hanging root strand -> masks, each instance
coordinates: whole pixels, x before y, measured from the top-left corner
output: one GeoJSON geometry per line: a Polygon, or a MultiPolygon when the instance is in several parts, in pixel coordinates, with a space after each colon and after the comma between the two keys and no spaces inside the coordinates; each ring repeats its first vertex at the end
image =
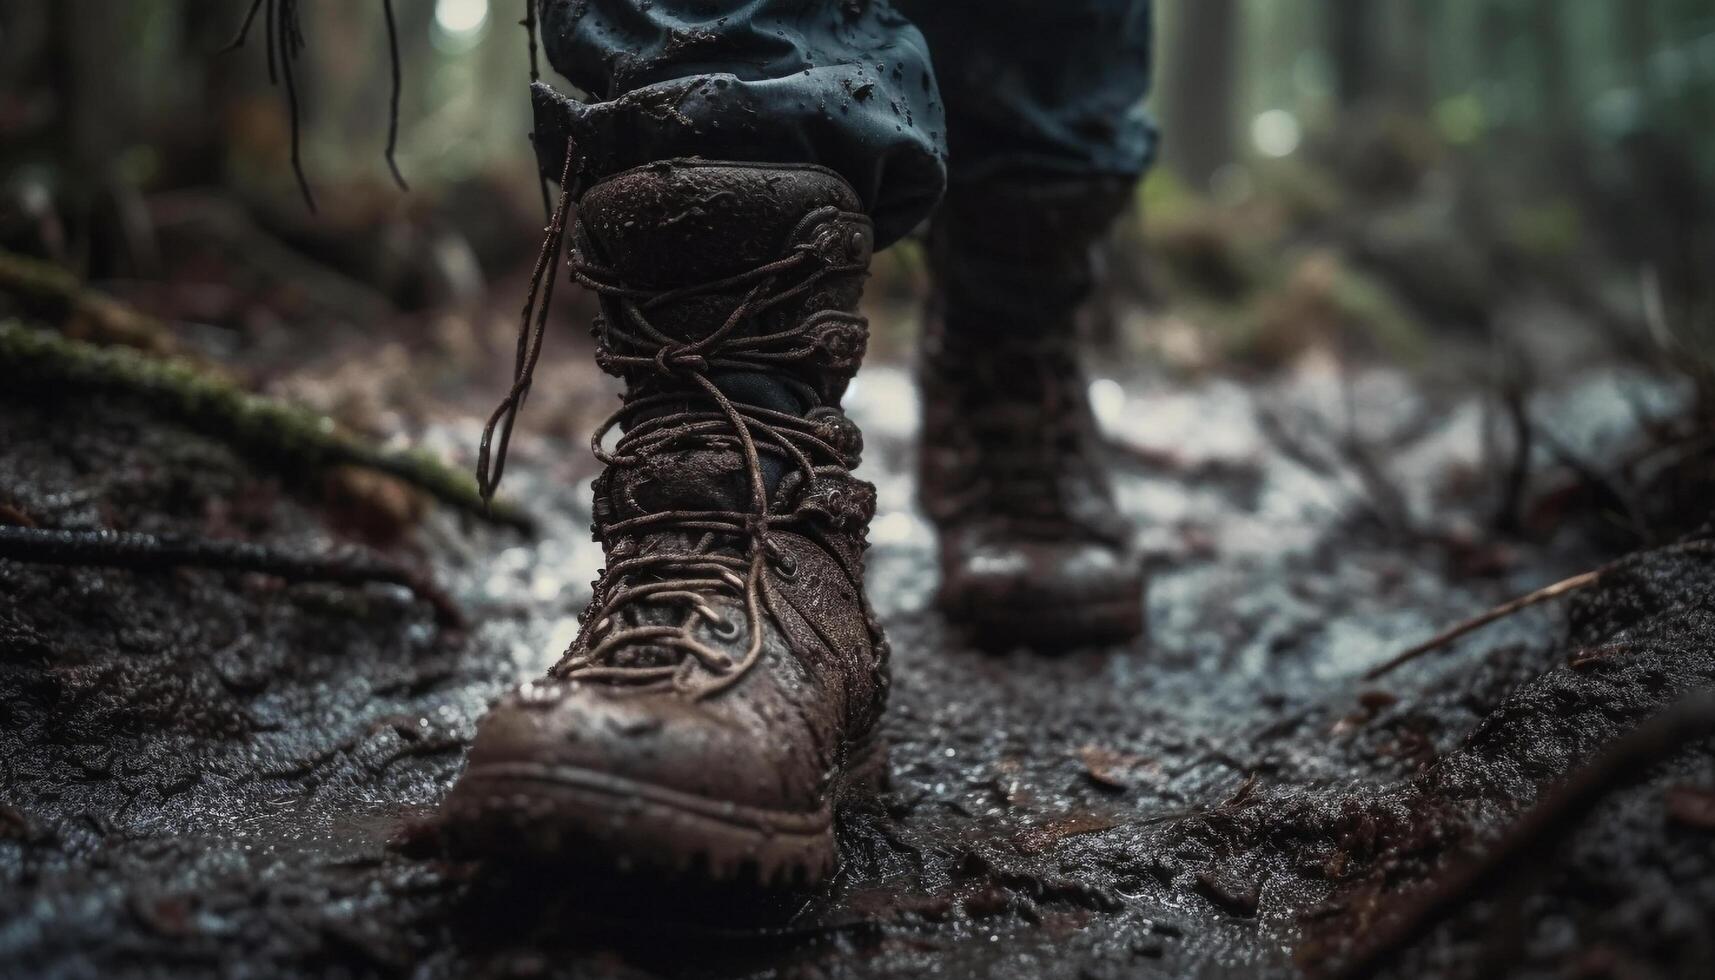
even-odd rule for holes
{"type": "Polygon", "coordinates": [[[219,53],[226,53],[239,48],[245,44],[250,30],[259,12],[264,4],[264,0],[253,0],[239,29],[231,41],[221,49],[219,53]]]}
{"type": "MultiPolygon", "coordinates": [[[[313,215],[317,210],[314,195],[302,162],[302,103],[294,64],[306,50],[307,44],[303,29],[299,0],[252,0],[234,37],[221,50],[225,52],[243,47],[259,14],[264,25],[266,59],[270,84],[283,86],[290,132],[290,153],[293,172],[307,208],[313,215]]],[[[386,29],[390,62],[391,87],[385,160],[394,181],[403,191],[409,188],[396,162],[402,88],[402,66],[396,17],[392,0],[381,0],[386,29]]]]}
{"type": "Polygon", "coordinates": [[[388,37],[391,69],[391,88],[388,139],[385,155],[386,162],[397,185],[402,190],[409,190],[408,185],[397,166],[396,157],[402,87],[401,61],[399,51],[397,26],[392,0],[381,0],[388,37]]]}

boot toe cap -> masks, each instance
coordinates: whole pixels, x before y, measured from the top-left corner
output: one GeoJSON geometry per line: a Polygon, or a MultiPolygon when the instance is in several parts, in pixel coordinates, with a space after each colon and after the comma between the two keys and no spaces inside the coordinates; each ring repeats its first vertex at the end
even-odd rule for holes
{"type": "Polygon", "coordinates": [[[950,546],[943,551],[943,579],[938,599],[943,610],[986,646],[1020,644],[1041,648],[1066,647],[1128,639],[1142,632],[1144,574],[1141,562],[1129,549],[1093,542],[1067,541],[978,542],[968,547],[950,546]]]}
{"type": "Polygon", "coordinates": [[[730,878],[747,868],[754,877],[813,880],[831,860],[831,812],[794,748],[805,742],[777,729],[767,738],[757,727],[778,720],[727,716],[718,708],[668,692],[640,692],[575,682],[549,681],[525,685],[496,704],[480,724],[467,767],[443,807],[443,819],[455,849],[479,855],[589,863],[620,870],[643,868],[730,878]]]}

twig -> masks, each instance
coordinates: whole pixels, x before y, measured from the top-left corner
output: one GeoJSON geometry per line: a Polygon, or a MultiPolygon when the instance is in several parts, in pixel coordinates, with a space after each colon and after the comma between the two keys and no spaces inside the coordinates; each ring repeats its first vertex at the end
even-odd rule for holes
{"type": "Polygon", "coordinates": [[[1427,640],[1403,651],[1387,661],[1367,671],[1363,676],[1365,680],[1374,680],[1423,655],[1446,646],[1459,638],[1488,624],[1533,606],[1595,584],[1607,575],[1635,563],[1642,558],[1677,553],[1715,551],[1715,539],[1702,539],[1631,554],[1593,570],[1575,575],[1499,605],[1476,616],[1451,626],[1427,640]]]}
{"type": "Polygon", "coordinates": [[[62,396],[69,391],[111,391],[139,396],[152,407],[187,425],[231,442],[259,462],[281,472],[322,469],[345,464],[385,472],[453,507],[520,530],[532,530],[534,521],[513,504],[485,500],[469,477],[447,467],[423,452],[387,452],[347,431],[325,416],[248,392],[229,381],[181,362],[147,357],[130,350],[101,348],[0,320],[0,366],[11,387],[62,396]]]}
{"type": "Polygon", "coordinates": [[[1445,918],[1510,874],[1519,873],[1552,852],[1596,805],[1613,792],[1642,781],[1654,766],[1693,742],[1715,735],[1715,693],[1705,691],[1686,697],[1629,732],[1524,813],[1486,853],[1444,874],[1416,903],[1380,930],[1380,936],[1341,965],[1334,977],[1356,978],[1373,976],[1445,918]]]}
{"type": "Polygon", "coordinates": [[[291,582],[326,582],[353,586],[373,582],[404,586],[433,609],[440,624],[462,629],[466,622],[455,602],[427,577],[381,557],[352,548],[321,555],[306,555],[252,542],[177,538],[108,530],[88,531],[57,530],[0,525],[0,559],[29,563],[68,566],[96,566],[132,569],[153,569],[183,566],[265,573],[291,582]]]}

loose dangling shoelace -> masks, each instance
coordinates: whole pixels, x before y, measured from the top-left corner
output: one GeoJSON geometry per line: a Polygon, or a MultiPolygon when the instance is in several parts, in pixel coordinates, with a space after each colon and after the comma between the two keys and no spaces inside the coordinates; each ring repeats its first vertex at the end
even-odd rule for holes
{"type": "MultiPolygon", "coordinates": [[[[628,398],[591,436],[592,452],[609,468],[638,467],[660,454],[738,445],[750,494],[750,510],[669,510],[608,522],[597,529],[604,545],[638,534],[652,535],[655,547],[622,557],[603,570],[587,615],[583,652],[568,655],[553,671],[557,675],[641,685],[665,685],[694,697],[707,697],[738,682],[762,656],[763,571],[771,558],[783,574],[792,574],[791,561],[769,534],[772,528],[799,520],[794,514],[771,514],[762,452],[782,453],[803,474],[806,491],[829,469],[847,471],[856,461],[819,436],[811,420],[731,399],[709,376],[711,371],[777,372],[818,353],[808,334],[817,321],[807,318],[773,334],[734,336],[743,324],[773,307],[805,294],[826,276],[862,272],[863,263],[832,263],[806,242],[786,256],[719,280],[659,292],[625,286],[613,272],[573,249],[572,278],[604,299],[602,347],[613,370],[649,370],[678,385],[661,393],[628,398]],[[699,339],[681,342],[651,324],[648,313],[703,293],[747,290],[720,327],[699,339]],[[750,628],[747,647],[737,660],[692,636],[691,627],[699,617],[722,639],[737,639],[737,626],[707,602],[710,592],[739,596],[750,628]],[[678,625],[663,623],[616,627],[626,606],[641,600],[684,603],[689,610],[678,625]],[[686,654],[676,667],[612,664],[617,652],[640,645],[671,648],[686,654]],[[696,540],[688,547],[663,547],[676,533],[696,540]],[[601,443],[617,425],[623,432],[610,452],[601,443]],[[698,668],[713,676],[713,681],[693,684],[698,668]],[[783,277],[800,274],[796,282],[774,292],[783,277]],[[739,549],[717,547],[719,542],[738,538],[739,549]]],[[[513,386],[484,427],[477,475],[484,495],[491,495],[502,474],[513,422],[528,393],[541,348],[553,277],[542,287],[542,273],[558,263],[569,209],[572,149],[569,145],[562,190],[536,269],[519,336],[513,386]],[[491,465],[490,444],[499,435],[491,465]]],[[[805,229],[841,211],[827,206],[805,215],[790,240],[798,241],[805,229]]]]}

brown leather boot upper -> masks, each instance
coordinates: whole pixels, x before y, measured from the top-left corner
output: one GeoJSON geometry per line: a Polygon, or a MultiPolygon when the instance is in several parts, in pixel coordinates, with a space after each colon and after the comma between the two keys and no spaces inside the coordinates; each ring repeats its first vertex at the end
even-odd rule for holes
{"type": "Polygon", "coordinates": [[[924,401],[920,472],[920,500],[938,530],[942,578],[937,604],[984,646],[1026,645],[1047,649],[1130,638],[1142,631],[1143,577],[1129,527],[1116,508],[1103,460],[1102,440],[1088,400],[1088,381],[1079,363],[1074,313],[1091,288],[1092,249],[1129,193],[1129,182],[1096,185],[954,187],[931,235],[935,286],[919,364],[924,401]]]}
{"type": "Polygon", "coordinates": [[[815,881],[833,867],[832,808],[843,790],[874,775],[871,739],[888,686],[886,647],[863,593],[864,536],[874,508],[874,487],[852,477],[862,437],[837,406],[867,343],[867,324],[854,312],[870,256],[872,233],[853,190],[823,169],[674,160],[618,174],[586,191],[574,230],[574,274],[602,300],[595,331],[601,367],[625,381],[624,404],[608,425],[624,433],[599,455],[608,466],[595,483],[594,532],[607,558],[577,638],[546,678],[503,699],[485,719],[446,813],[455,838],[481,849],[768,882],[815,881]]]}

